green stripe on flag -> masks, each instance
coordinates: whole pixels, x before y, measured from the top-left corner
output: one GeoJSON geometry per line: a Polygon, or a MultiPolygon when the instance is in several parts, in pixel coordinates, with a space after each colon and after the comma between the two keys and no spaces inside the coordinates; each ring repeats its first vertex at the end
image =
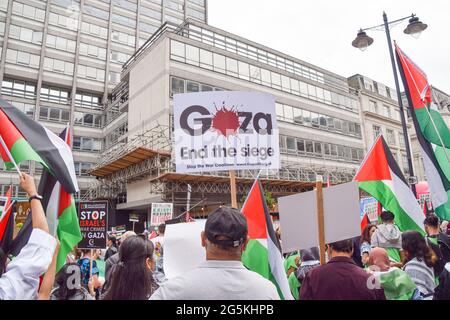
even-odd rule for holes
{"type": "MultiPolygon", "coordinates": [[[[12,156],[17,164],[19,164],[23,161],[29,160],[33,160],[41,163],[44,167],[48,168],[40,156],[34,151],[30,145],[24,138],[20,138],[12,146],[10,151],[12,156]]],[[[4,162],[7,169],[13,168],[15,166],[10,162],[4,162]]]]}
{"type": "Polygon", "coordinates": [[[58,272],[63,266],[66,262],[66,259],[68,255],[73,249],[82,239],[82,237],[79,226],[76,208],[74,200],[72,196],[72,201],[71,205],[64,210],[60,216],[58,220],[57,235],[60,242],[60,250],[58,254],[57,261],[56,271],[58,272]]]}
{"type": "Polygon", "coordinates": [[[268,255],[268,249],[259,241],[255,239],[250,239],[244,252],[243,252],[241,260],[246,268],[259,274],[273,283],[276,287],[279,295],[281,299],[285,299],[271,271],[268,255]]]}
{"type": "Polygon", "coordinates": [[[380,181],[367,181],[365,182],[359,182],[359,187],[371,195],[379,201],[385,209],[394,213],[395,217],[395,222],[401,231],[414,230],[419,231],[422,235],[426,234],[404,210],[400,205],[395,195],[392,191],[384,182],[380,181]]]}
{"type": "Polygon", "coordinates": [[[445,147],[450,148],[450,132],[440,113],[434,109],[426,108],[421,108],[419,109],[414,109],[419,123],[420,128],[425,138],[430,142],[441,147],[443,142],[445,147]],[[437,133],[435,128],[435,127],[437,128],[437,133]],[[433,123],[431,120],[432,117],[433,123]]]}

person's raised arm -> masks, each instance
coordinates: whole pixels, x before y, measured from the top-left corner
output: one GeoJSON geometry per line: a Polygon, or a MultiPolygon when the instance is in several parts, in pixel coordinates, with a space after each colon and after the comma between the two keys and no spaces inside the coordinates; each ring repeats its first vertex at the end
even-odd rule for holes
{"type": "MultiPolygon", "coordinates": [[[[38,199],[32,199],[30,203],[31,208],[32,220],[32,224],[33,228],[37,228],[42,230],[45,232],[49,233],[49,229],[44,211],[42,205],[41,201],[38,199]]],[[[23,172],[20,178],[20,185],[25,192],[27,192],[28,197],[31,197],[37,195],[37,191],[35,183],[33,178],[29,175],[23,172]]]]}
{"type": "Polygon", "coordinates": [[[38,294],[38,300],[49,300],[54,283],[56,274],[56,269],[57,259],[60,247],[60,243],[61,242],[57,241],[57,245],[54,253],[52,261],[48,269],[43,278],[38,294]]]}

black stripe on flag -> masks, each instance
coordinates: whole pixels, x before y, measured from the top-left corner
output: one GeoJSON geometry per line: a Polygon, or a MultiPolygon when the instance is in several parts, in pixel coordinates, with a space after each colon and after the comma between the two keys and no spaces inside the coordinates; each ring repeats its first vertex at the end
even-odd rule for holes
{"type": "Polygon", "coordinates": [[[402,171],[394,158],[383,136],[381,136],[381,139],[386,158],[387,158],[388,165],[391,171],[403,182],[407,185],[409,185],[408,184],[402,172],[402,171]]]}
{"type": "Polygon", "coordinates": [[[264,193],[264,189],[263,189],[260,181],[258,179],[258,186],[260,190],[261,198],[261,200],[263,204],[264,212],[266,223],[266,228],[269,242],[269,238],[277,247],[280,252],[281,252],[281,246],[275,233],[269,211],[266,201],[264,193]]]}

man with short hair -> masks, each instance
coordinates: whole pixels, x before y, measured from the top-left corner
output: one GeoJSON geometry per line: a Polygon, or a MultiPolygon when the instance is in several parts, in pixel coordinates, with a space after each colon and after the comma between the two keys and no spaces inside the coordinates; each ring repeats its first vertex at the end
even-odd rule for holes
{"type": "Polygon", "coordinates": [[[314,268],[307,273],[302,283],[300,291],[300,300],[385,300],[384,290],[376,286],[371,279],[371,275],[361,268],[356,265],[352,258],[353,248],[352,238],[328,244],[327,251],[328,255],[331,259],[327,264],[314,268]]]}
{"type": "Polygon", "coordinates": [[[201,243],[206,251],[206,260],[194,269],[189,271],[182,275],[169,280],[160,286],[158,290],[151,296],[150,300],[276,300],[280,299],[276,288],[273,283],[254,272],[246,269],[241,262],[241,256],[246,247],[248,240],[248,231],[246,218],[236,209],[223,207],[217,209],[210,214],[205,225],[205,229],[201,234],[201,243]]]}
{"type": "Polygon", "coordinates": [[[107,261],[109,257],[110,257],[118,252],[117,247],[117,240],[115,236],[111,235],[109,235],[107,241],[107,245],[108,249],[107,249],[105,254],[104,261],[107,261]]]}
{"type": "Polygon", "coordinates": [[[424,221],[424,225],[427,235],[426,239],[428,244],[434,251],[438,259],[434,266],[435,275],[439,276],[444,269],[446,263],[450,261],[450,237],[446,234],[440,231],[439,225],[440,227],[439,218],[434,214],[432,213],[427,215],[424,221]]]}

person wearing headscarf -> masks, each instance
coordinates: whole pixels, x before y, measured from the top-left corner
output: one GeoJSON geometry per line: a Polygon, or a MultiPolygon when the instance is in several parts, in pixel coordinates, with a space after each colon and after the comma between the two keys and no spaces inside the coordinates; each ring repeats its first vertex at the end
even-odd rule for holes
{"type": "Polygon", "coordinates": [[[391,261],[385,248],[376,247],[371,250],[369,254],[368,267],[368,272],[372,273],[373,277],[370,283],[374,286],[381,286],[384,290],[385,295],[387,300],[404,300],[419,299],[419,293],[416,285],[406,272],[396,267],[391,267],[391,261]]]}
{"type": "Polygon", "coordinates": [[[299,292],[300,284],[296,277],[295,272],[298,268],[300,260],[300,255],[298,253],[288,256],[284,261],[284,265],[286,274],[288,278],[288,282],[290,287],[290,290],[295,300],[298,300],[299,296],[299,292]]]}

